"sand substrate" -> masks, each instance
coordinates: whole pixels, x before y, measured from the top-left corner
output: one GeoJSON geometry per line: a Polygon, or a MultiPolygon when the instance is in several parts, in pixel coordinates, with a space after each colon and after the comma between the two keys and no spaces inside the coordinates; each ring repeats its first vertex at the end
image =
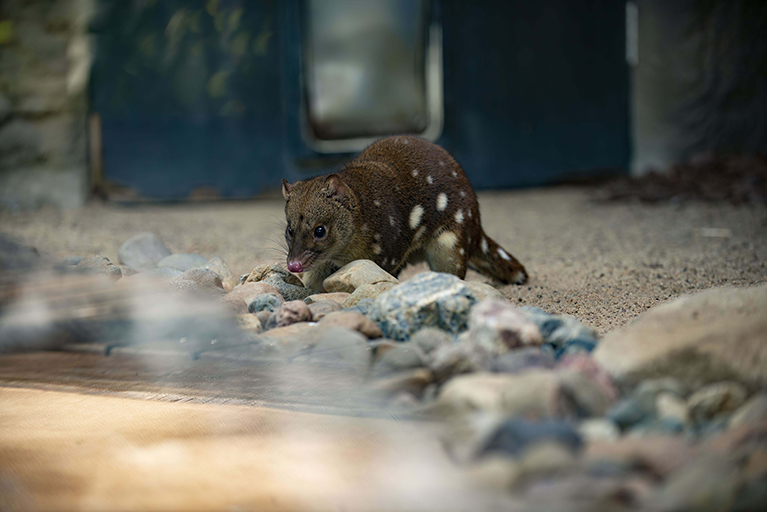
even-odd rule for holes
{"type": "MultiPolygon", "coordinates": [[[[721,285],[744,286],[767,282],[767,206],[696,202],[644,204],[635,201],[601,202],[596,188],[560,187],[556,188],[479,193],[484,231],[525,264],[531,276],[529,284],[503,287],[502,291],[513,303],[539,306],[551,313],[571,314],[604,333],[623,325],[647,309],[681,295],[721,285]]],[[[117,263],[117,250],[124,241],[143,230],[159,234],[173,253],[196,252],[208,257],[221,256],[238,276],[265,262],[285,262],[283,199],[267,198],[245,202],[127,206],[94,201],[82,209],[61,211],[48,208],[26,213],[0,212],[0,230],[35,248],[43,255],[54,260],[98,253],[117,263]]],[[[403,271],[402,279],[426,268],[421,266],[403,271]]],[[[472,271],[467,279],[486,279],[472,271]]]]}

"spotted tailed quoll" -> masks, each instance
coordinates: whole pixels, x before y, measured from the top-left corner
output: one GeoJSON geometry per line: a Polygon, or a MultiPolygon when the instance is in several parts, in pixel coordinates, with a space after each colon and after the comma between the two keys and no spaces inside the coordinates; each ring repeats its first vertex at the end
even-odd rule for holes
{"type": "Polygon", "coordinates": [[[285,198],[287,255],[288,271],[300,274],[306,287],[321,291],[325,278],[343,265],[358,259],[370,259],[395,277],[406,264],[425,260],[433,271],[450,273],[464,279],[468,266],[503,283],[523,284],[528,278],[523,265],[483,232],[475,192],[461,167],[446,150],[426,140],[412,136],[393,136],[376,141],[338,172],[290,184],[284,179],[282,191],[285,198]]]}

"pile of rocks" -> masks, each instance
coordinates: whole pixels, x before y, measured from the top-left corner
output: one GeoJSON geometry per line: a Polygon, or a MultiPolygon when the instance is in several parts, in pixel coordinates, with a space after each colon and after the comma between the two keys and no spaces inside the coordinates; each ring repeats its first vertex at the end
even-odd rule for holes
{"type": "MultiPolygon", "coordinates": [[[[478,485],[511,491],[532,509],[605,510],[759,510],[767,501],[767,288],[715,289],[653,309],[634,323],[598,340],[595,332],[571,317],[550,314],[536,307],[513,307],[494,287],[428,271],[402,283],[369,261],[354,261],[324,281],[326,293],[312,294],[290,273],[273,266],[262,266],[237,281],[223,261],[191,255],[172,255],[153,235],[141,234],[120,249],[121,264],[141,272],[124,280],[151,275],[178,289],[211,292],[239,321],[250,342],[218,352],[217,357],[243,359],[277,358],[343,366],[366,375],[371,385],[394,408],[445,419],[444,447],[478,485]]],[[[123,272],[101,257],[81,259],[76,266],[118,278],[123,272]]]]}

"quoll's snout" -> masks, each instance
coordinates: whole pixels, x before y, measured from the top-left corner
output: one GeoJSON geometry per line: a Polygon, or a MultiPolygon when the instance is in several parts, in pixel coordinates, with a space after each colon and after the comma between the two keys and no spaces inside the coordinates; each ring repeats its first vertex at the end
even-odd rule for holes
{"type": "Polygon", "coordinates": [[[288,270],[293,273],[302,273],[304,269],[301,263],[302,262],[297,261],[293,260],[295,261],[289,261],[288,264],[288,270]]]}

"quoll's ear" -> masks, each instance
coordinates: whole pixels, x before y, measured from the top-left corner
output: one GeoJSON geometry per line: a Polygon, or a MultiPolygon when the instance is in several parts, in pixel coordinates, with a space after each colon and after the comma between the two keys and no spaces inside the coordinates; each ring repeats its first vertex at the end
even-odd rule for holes
{"type": "Polygon", "coordinates": [[[347,186],[341,179],[339,175],[335,174],[331,174],[326,177],[327,194],[329,198],[336,199],[346,206],[347,202],[349,191],[347,186]]]}
{"type": "Polygon", "coordinates": [[[283,197],[287,200],[289,196],[293,189],[293,185],[290,184],[287,180],[283,179],[282,180],[282,193],[283,197]]]}

